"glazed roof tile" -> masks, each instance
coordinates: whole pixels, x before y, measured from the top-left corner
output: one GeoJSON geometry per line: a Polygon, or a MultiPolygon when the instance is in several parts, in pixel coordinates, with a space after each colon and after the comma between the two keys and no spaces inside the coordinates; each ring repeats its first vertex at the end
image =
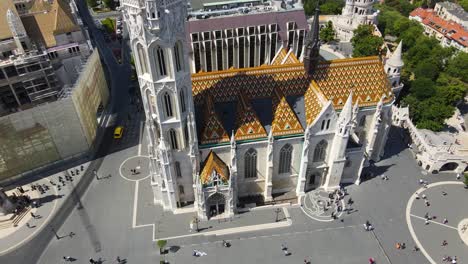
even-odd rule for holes
{"type": "Polygon", "coordinates": [[[299,121],[298,118],[291,108],[284,95],[276,88],[273,98],[273,115],[272,130],[273,136],[285,135],[302,133],[304,131],[302,126],[299,121]]]}
{"type": "Polygon", "coordinates": [[[205,113],[205,125],[203,128],[201,136],[201,143],[204,144],[220,143],[229,141],[229,137],[225,129],[220,121],[214,108],[213,101],[209,95],[206,100],[205,113]]]}
{"type": "Polygon", "coordinates": [[[242,94],[239,96],[236,118],[236,125],[237,129],[235,133],[235,140],[243,140],[267,137],[267,134],[265,129],[260,122],[258,117],[247,98],[242,94]]]}
{"type": "Polygon", "coordinates": [[[317,116],[321,111],[323,106],[317,94],[318,93],[317,88],[316,90],[317,84],[313,80],[309,88],[306,92],[304,96],[305,105],[306,111],[306,123],[309,124],[313,123],[313,122],[317,116]]]}
{"type": "Polygon", "coordinates": [[[211,151],[210,152],[204,162],[202,172],[201,170],[200,179],[201,183],[204,184],[210,183],[212,180],[212,175],[213,169],[218,174],[223,182],[227,182],[229,179],[229,171],[227,166],[218,156],[215,152],[211,151]]]}
{"type": "Polygon", "coordinates": [[[286,58],[287,52],[283,47],[282,49],[280,49],[273,59],[271,63],[271,65],[281,65],[284,59],[286,58]]]}

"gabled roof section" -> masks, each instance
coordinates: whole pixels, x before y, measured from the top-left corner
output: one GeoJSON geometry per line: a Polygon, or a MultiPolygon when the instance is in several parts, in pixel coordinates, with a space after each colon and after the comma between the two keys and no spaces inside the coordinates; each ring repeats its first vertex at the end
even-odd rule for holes
{"type": "Polygon", "coordinates": [[[281,48],[277,53],[273,59],[271,63],[271,65],[281,65],[283,61],[286,57],[287,55],[287,51],[283,48],[281,48]]]}
{"type": "Polygon", "coordinates": [[[300,62],[293,52],[292,48],[287,54],[286,56],[283,60],[281,64],[291,64],[300,63],[300,62]]]}
{"type": "Polygon", "coordinates": [[[236,121],[236,125],[237,129],[235,133],[235,140],[245,140],[257,138],[266,137],[267,135],[265,128],[262,125],[258,117],[247,98],[242,93],[239,97],[237,106],[236,121]]]}
{"type": "Polygon", "coordinates": [[[202,172],[201,170],[200,178],[200,182],[203,184],[207,184],[211,182],[212,181],[211,176],[212,178],[213,169],[218,174],[223,182],[227,182],[229,179],[229,171],[227,166],[218,156],[215,152],[211,151],[210,152],[204,162],[202,172]]]}
{"type": "Polygon", "coordinates": [[[205,101],[205,119],[206,123],[204,125],[201,136],[201,144],[208,144],[225,142],[229,142],[229,136],[224,128],[217,115],[214,108],[214,104],[212,99],[209,95],[205,101]]]}
{"type": "Polygon", "coordinates": [[[75,22],[69,6],[64,0],[55,0],[54,3],[54,7],[56,8],[55,19],[54,35],[64,34],[70,32],[77,31],[80,29],[79,28],[75,22]]]}
{"type": "Polygon", "coordinates": [[[312,124],[318,115],[321,111],[323,106],[322,102],[320,100],[317,89],[316,90],[317,84],[313,80],[304,96],[305,105],[306,111],[306,121],[307,125],[308,125],[312,124]]]}
{"type": "Polygon", "coordinates": [[[390,84],[383,68],[382,63],[377,56],[369,57],[346,59],[341,59],[321,62],[317,67],[312,77],[318,85],[318,91],[324,95],[326,99],[332,101],[335,109],[341,109],[344,105],[349,95],[352,89],[354,94],[353,101],[359,100],[359,107],[366,106],[376,105],[382,96],[384,96],[384,102],[387,103],[393,99],[393,95],[390,84]]]}
{"type": "Polygon", "coordinates": [[[303,128],[298,119],[296,115],[291,108],[287,101],[285,96],[276,88],[273,97],[273,115],[272,130],[273,136],[287,135],[294,134],[303,133],[303,128]]]}

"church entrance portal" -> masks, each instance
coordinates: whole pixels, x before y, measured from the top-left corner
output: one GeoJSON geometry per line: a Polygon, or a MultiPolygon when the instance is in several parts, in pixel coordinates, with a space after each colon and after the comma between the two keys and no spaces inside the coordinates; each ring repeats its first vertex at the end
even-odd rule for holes
{"type": "Polygon", "coordinates": [[[215,193],[209,197],[206,203],[207,205],[209,219],[215,216],[223,214],[225,210],[225,198],[223,194],[219,193],[215,193]]]}

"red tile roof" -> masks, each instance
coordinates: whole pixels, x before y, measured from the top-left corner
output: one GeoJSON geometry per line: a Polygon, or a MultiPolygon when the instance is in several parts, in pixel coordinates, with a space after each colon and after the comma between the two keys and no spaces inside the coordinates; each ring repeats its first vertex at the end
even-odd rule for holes
{"type": "Polygon", "coordinates": [[[455,41],[464,47],[468,47],[468,31],[459,24],[450,20],[445,20],[438,16],[436,14],[432,9],[417,8],[410,13],[410,17],[417,17],[421,18],[423,24],[437,31],[443,35],[447,38],[455,41]]]}

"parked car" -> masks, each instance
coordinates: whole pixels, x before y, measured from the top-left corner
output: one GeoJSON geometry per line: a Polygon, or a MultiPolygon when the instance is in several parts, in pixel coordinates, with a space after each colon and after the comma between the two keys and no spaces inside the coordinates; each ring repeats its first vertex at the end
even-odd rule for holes
{"type": "Polygon", "coordinates": [[[121,35],[119,34],[123,34],[122,33],[121,29],[117,29],[116,32],[116,34],[121,35]]]}

